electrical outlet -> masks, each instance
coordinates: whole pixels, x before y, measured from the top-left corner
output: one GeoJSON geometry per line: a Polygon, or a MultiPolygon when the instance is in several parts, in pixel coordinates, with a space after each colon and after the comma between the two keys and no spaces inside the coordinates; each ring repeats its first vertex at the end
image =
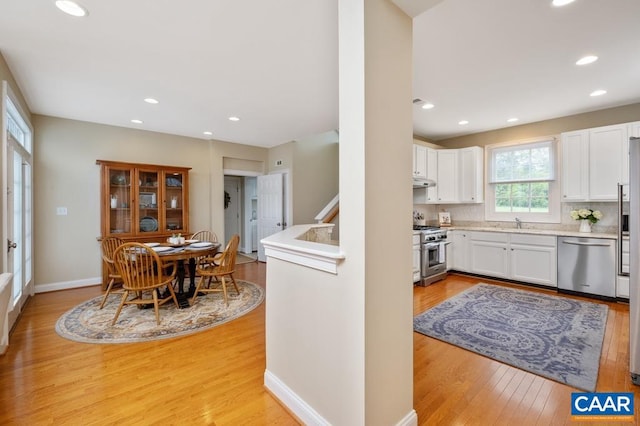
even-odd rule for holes
{"type": "Polygon", "coordinates": [[[275,166],[281,166],[283,164],[283,160],[276,160],[275,162],[275,166]]]}
{"type": "Polygon", "coordinates": [[[57,207],[56,212],[57,215],[61,215],[64,216],[68,214],[67,208],[65,207],[57,207]]]}

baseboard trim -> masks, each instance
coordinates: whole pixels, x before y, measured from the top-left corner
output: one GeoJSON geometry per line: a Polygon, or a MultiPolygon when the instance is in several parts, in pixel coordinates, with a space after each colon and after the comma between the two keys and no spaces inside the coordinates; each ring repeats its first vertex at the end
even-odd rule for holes
{"type": "MultiPolygon", "coordinates": [[[[318,413],[307,403],[294,392],[276,376],[268,370],[265,370],[264,377],[264,384],[270,394],[280,401],[288,411],[301,422],[306,425],[329,425],[331,424],[318,413]]],[[[413,408],[409,413],[396,424],[396,426],[418,426],[418,419],[416,411],[413,408]]]]}
{"type": "Polygon", "coordinates": [[[307,425],[329,425],[331,424],[318,413],[307,403],[294,392],[276,376],[268,370],[265,370],[264,377],[264,384],[271,394],[276,398],[296,416],[303,423],[307,425]]]}
{"type": "Polygon", "coordinates": [[[418,419],[416,411],[413,408],[401,421],[397,423],[397,426],[417,426],[418,424],[418,419]]]}
{"type": "Polygon", "coordinates": [[[101,277],[97,277],[93,278],[90,278],[79,280],[61,282],[35,285],[34,288],[35,293],[42,293],[54,291],[62,290],[92,286],[99,285],[102,281],[101,277]]]}

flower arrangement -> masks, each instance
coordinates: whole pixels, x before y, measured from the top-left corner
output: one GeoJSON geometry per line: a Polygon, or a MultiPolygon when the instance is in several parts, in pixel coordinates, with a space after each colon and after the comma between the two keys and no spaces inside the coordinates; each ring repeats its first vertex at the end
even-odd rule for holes
{"type": "Polygon", "coordinates": [[[603,214],[599,210],[595,210],[583,208],[582,209],[572,210],[570,214],[573,220],[587,220],[593,224],[597,223],[601,218],[602,220],[603,214]]]}

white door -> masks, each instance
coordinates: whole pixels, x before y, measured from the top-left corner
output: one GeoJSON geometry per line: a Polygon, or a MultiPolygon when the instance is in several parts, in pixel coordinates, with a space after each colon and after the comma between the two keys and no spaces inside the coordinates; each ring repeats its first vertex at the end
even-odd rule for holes
{"type": "Polygon", "coordinates": [[[33,295],[33,244],[32,163],[31,149],[32,145],[32,132],[21,114],[7,96],[5,86],[4,97],[7,108],[8,125],[6,143],[4,150],[6,157],[4,176],[6,176],[5,221],[3,226],[6,231],[6,238],[1,247],[5,249],[5,258],[6,271],[13,273],[12,292],[9,316],[9,328],[15,323],[28,296],[33,295]]]}
{"type": "Polygon", "coordinates": [[[240,185],[241,178],[234,176],[225,176],[224,179],[225,203],[224,218],[225,233],[224,240],[226,245],[233,235],[237,234],[241,236],[240,219],[241,208],[240,185]]]}
{"type": "MultiPolygon", "coordinates": [[[[272,174],[257,177],[258,219],[257,225],[258,231],[258,242],[266,237],[282,230],[284,226],[283,207],[283,174],[272,174]]],[[[258,243],[258,260],[262,261],[266,261],[263,244],[258,243]]]]}

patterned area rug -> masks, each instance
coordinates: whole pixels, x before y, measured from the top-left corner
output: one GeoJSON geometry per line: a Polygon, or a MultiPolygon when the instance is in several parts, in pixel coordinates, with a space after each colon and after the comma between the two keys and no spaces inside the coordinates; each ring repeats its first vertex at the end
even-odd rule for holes
{"type": "Polygon", "coordinates": [[[606,305],[564,298],[481,283],[414,317],[414,330],[421,333],[573,387],[591,392],[595,390],[608,309],[606,305]]]}
{"type": "Polygon", "coordinates": [[[237,255],[236,260],[236,264],[241,264],[255,262],[257,261],[257,257],[255,257],[243,254],[238,252],[237,255]]]}
{"type": "Polygon", "coordinates": [[[159,308],[161,325],[157,326],[153,309],[139,309],[135,306],[129,305],[124,307],[115,325],[110,325],[120,302],[121,294],[111,295],[101,311],[99,307],[103,296],[97,297],[83,303],[68,311],[59,318],[55,327],[57,333],[62,337],[79,342],[90,343],[124,343],[139,342],[177,337],[202,331],[230,321],[248,313],[261,304],[264,299],[264,289],[256,284],[236,279],[241,295],[237,295],[233,286],[228,287],[229,306],[225,306],[222,293],[209,293],[198,297],[193,306],[185,309],[177,309],[173,303],[166,303],[159,308]]]}

